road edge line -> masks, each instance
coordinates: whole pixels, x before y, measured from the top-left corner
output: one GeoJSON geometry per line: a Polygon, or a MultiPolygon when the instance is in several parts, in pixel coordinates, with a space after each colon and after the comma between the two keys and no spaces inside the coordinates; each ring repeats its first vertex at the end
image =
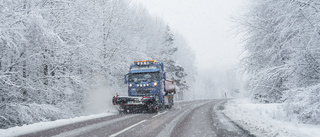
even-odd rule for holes
{"type": "Polygon", "coordinates": [[[148,120],[143,120],[139,122],[124,129],[120,131],[109,136],[110,137],[116,137],[116,136],[121,134],[122,133],[123,133],[128,130],[142,123],[147,121],[148,120]]]}

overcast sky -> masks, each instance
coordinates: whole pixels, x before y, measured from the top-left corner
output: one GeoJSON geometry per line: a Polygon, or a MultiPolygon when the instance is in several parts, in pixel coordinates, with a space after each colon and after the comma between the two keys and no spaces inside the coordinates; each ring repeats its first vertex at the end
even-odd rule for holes
{"type": "Polygon", "coordinates": [[[185,37],[189,45],[195,52],[197,64],[199,69],[217,69],[219,70],[232,67],[239,62],[239,57],[242,51],[240,41],[233,30],[235,24],[231,20],[232,16],[236,16],[242,9],[246,0],[132,0],[135,2],[139,2],[147,8],[152,15],[162,18],[170,26],[173,31],[176,31],[185,37]]]}

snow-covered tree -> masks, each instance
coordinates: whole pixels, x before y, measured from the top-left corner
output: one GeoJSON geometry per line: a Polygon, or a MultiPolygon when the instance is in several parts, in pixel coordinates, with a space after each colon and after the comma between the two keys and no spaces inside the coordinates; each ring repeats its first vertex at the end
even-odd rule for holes
{"type": "MultiPolygon", "coordinates": [[[[252,94],[255,100],[262,102],[282,102],[293,103],[292,101],[303,100],[310,97],[310,100],[306,99],[310,104],[320,104],[313,96],[310,92],[315,92],[305,87],[312,87],[320,83],[320,75],[319,71],[320,65],[320,50],[319,46],[320,42],[320,27],[319,23],[320,19],[320,2],[313,0],[284,0],[280,1],[274,0],[261,0],[257,1],[250,1],[253,3],[249,11],[241,22],[246,38],[245,49],[248,53],[248,56],[242,60],[250,77],[248,83],[248,87],[252,94]],[[295,96],[293,94],[299,95],[304,93],[311,96],[295,96]]],[[[320,112],[312,110],[308,112],[313,116],[309,117],[317,116],[320,112]]],[[[300,114],[300,111],[296,111],[300,114]]],[[[292,110],[287,110],[291,112],[292,110]]]]}
{"type": "Polygon", "coordinates": [[[86,99],[90,94],[90,90],[98,84],[104,84],[109,86],[111,90],[119,90],[122,94],[126,94],[126,87],[123,83],[123,75],[127,73],[129,65],[136,60],[153,59],[164,62],[172,62],[170,66],[179,66],[179,73],[183,73],[184,66],[174,61],[180,57],[175,55],[179,49],[183,49],[186,45],[177,45],[173,43],[182,43],[183,39],[175,40],[174,35],[161,19],[152,17],[143,7],[133,4],[129,1],[107,0],[35,0],[31,1],[25,0],[1,0],[0,5],[0,108],[0,129],[24,124],[70,117],[84,114],[86,99]],[[101,83],[95,76],[100,76],[105,79],[106,83],[101,83]]]}
{"type": "Polygon", "coordinates": [[[316,45],[320,42],[316,40],[319,36],[317,22],[319,19],[317,4],[313,1],[280,1],[269,0],[265,1],[253,2],[253,5],[250,11],[246,16],[245,20],[241,22],[244,27],[247,34],[247,39],[245,48],[249,54],[244,60],[246,66],[248,71],[251,75],[251,79],[249,83],[251,90],[255,93],[255,98],[264,100],[267,102],[276,102],[280,100],[282,95],[282,91],[287,90],[288,88],[305,86],[320,82],[317,81],[319,74],[316,70],[318,53],[316,52],[318,49],[316,45]]]}

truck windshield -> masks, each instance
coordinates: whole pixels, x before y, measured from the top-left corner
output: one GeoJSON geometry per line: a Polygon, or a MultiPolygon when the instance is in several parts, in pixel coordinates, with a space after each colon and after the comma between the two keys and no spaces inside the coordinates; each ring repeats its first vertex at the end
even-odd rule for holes
{"type": "Polygon", "coordinates": [[[151,72],[147,73],[134,73],[129,75],[129,82],[145,82],[158,81],[159,79],[159,72],[151,72]]]}

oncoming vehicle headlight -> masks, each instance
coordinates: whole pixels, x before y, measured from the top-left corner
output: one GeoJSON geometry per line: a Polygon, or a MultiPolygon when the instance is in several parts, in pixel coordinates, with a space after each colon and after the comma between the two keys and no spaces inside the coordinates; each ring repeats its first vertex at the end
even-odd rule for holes
{"type": "Polygon", "coordinates": [[[139,84],[137,84],[137,87],[139,87],[139,84]]]}
{"type": "Polygon", "coordinates": [[[146,84],[143,84],[144,87],[146,87],[146,84]]]}
{"type": "Polygon", "coordinates": [[[132,87],[132,84],[129,84],[129,87],[132,87]]]}
{"type": "Polygon", "coordinates": [[[149,84],[147,84],[147,87],[149,87],[149,84]]]}
{"type": "Polygon", "coordinates": [[[140,87],[142,87],[142,84],[140,84],[140,87]]]}
{"type": "Polygon", "coordinates": [[[157,83],[155,81],[154,86],[157,86],[157,83]]]}

